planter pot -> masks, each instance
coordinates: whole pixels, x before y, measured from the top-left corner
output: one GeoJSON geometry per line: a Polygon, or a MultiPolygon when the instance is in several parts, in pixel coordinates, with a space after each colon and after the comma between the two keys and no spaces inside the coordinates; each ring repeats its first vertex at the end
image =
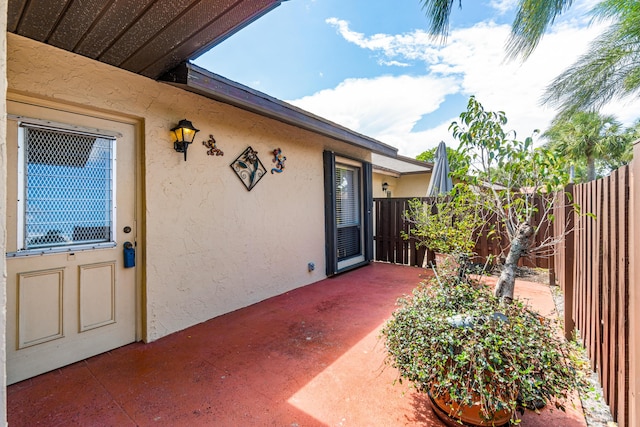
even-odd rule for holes
{"type": "Polygon", "coordinates": [[[459,263],[456,256],[451,254],[441,253],[435,252],[435,261],[436,267],[441,268],[444,266],[448,266],[453,269],[457,270],[459,267],[459,263]]]}
{"type": "Polygon", "coordinates": [[[447,396],[443,396],[436,398],[429,392],[430,402],[433,410],[440,420],[450,427],[470,426],[471,427],[489,427],[507,426],[513,414],[511,410],[504,410],[496,412],[491,420],[487,420],[483,418],[481,413],[480,404],[468,405],[461,405],[453,401],[447,396]]]}

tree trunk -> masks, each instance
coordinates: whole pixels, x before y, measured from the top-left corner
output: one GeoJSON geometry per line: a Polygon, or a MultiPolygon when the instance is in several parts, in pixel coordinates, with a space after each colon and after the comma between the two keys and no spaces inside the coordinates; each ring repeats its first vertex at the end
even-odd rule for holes
{"type": "Polygon", "coordinates": [[[505,302],[509,303],[513,300],[516,274],[517,267],[519,259],[526,253],[530,246],[533,235],[535,230],[530,224],[521,224],[518,228],[515,238],[511,242],[510,249],[505,261],[500,277],[496,286],[494,294],[505,302]]]}
{"type": "Polygon", "coordinates": [[[587,160],[587,181],[589,182],[595,180],[595,161],[594,157],[588,155],[587,160]]]}

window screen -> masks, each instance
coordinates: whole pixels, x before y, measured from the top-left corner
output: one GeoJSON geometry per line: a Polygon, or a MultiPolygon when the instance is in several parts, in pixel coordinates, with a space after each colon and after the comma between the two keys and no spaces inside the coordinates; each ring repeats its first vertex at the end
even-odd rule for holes
{"type": "Polygon", "coordinates": [[[347,167],[340,165],[336,165],[336,210],[337,232],[337,245],[338,259],[340,260],[361,254],[361,227],[359,172],[358,168],[347,167]]]}
{"type": "Polygon", "coordinates": [[[23,244],[25,249],[48,248],[76,244],[108,242],[112,240],[111,233],[113,226],[113,194],[114,138],[53,129],[23,125],[24,189],[23,213],[24,217],[23,244]]]}

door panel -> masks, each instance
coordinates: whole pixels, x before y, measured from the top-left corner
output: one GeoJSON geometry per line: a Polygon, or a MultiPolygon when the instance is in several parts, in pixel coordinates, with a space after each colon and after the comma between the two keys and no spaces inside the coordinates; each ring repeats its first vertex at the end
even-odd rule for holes
{"type": "MultiPolygon", "coordinates": [[[[123,267],[123,245],[125,241],[135,242],[136,221],[135,127],[131,124],[17,102],[8,101],[9,119],[7,123],[8,184],[7,199],[7,382],[11,384],[132,342],[136,340],[136,269],[123,267]],[[72,172],[79,175],[92,145],[65,143],[69,158],[83,158],[77,165],[42,157],[48,147],[58,144],[55,131],[52,138],[33,148],[30,157],[17,147],[23,143],[21,125],[34,123],[81,134],[90,131],[113,139],[113,171],[108,177],[112,187],[105,187],[111,208],[97,208],[97,224],[68,208],[59,215],[39,215],[41,210],[54,210],[55,204],[67,197],[65,191],[75,194],[77,199],[85,199],[84,191],[96,180],[94,176],[63,181],[58,178],[42,179],[45,197],[20,190],[30,171],[31,162],[58,167],[77,168],[72,172]],[[44,199],[44,205],[30,202],[30,197],[44,199]],[[36,229],[43,231],[31,238],[36,229]],[[132,230],[128,233],[124,232],[127,226],[132,230]],[[105,214],[109,225],[104,225],[105,214]],[[43,225],[40,218],[47,218],[43,225]]],[[[99,205],[103,201],[97,200],[87,206],[99,205]]],[[[39,188],[42,183],[28,184],[39,188]]]]}
{"type": "Polygon", "coordinates": [[[19,315],[18,324],[19,337],[17,345],[17,349],[21,349],[63,337],[62,304],[62,297],[64,268],[34,272],[23,272],[18,274],[18,311],[19,315]]]}
{"type": "Polygon", "coordinates": [[[79,291],[80,333],[116,322],[115,315],[115,286],[116,282],[115,271],[116,267],[114,262],[79,266],[80,271],[79,286],[79,291]]]}

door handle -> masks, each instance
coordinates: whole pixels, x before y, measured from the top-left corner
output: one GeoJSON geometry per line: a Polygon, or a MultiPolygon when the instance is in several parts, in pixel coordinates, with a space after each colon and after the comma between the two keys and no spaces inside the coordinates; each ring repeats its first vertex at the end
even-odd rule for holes
{"type": "Polygon", "coordinates": [[[127,241],[128,242],[125,242],[123,246],[124,262],[124,268],[130,268],[135,267],[135,250],[134,246],[131,242],[127,241]]]}

